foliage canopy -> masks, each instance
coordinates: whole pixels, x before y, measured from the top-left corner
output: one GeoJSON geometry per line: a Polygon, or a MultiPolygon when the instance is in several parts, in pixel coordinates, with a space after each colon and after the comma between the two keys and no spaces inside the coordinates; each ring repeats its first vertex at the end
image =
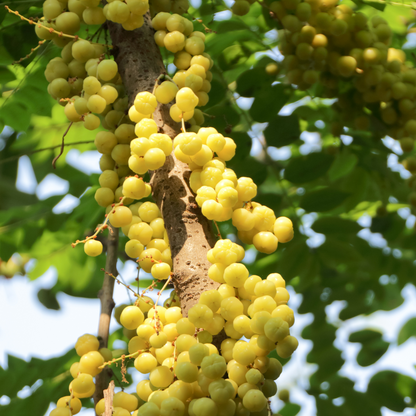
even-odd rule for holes
{"type": "MultiPolygon", "coordinates": [[[[333,107],[333,100],[320,98],[320,83],[303,92],[285,82],[283,71],[272,75],[264,70],[268,64],[281,61],[276,21],[271,18],[267,9],[255,2],[245,17],[232,16],[223,2],[204,2],[189,9],[191,15],[198,18],[199,31],[208,26],[206,48],[215,62],[210,100],[205,109],[211,126],[228,133],[237,143],[237,155],[228,165],[240,176],[250,175],[259,187],[258,202],[266,204],[276,212],[291,218],[295,226],[295,240],[269,257],[255,252],[255,260],[248,265],[251,274],[262,275],[278,271],[302,298],[298,313],[313,313],[314,321],[303,330],[302,337],[314,342],[306,360],[318,366],[310,378],[307,393],[315,399],[318,415],[353,414],[380,415],[382,406],[398,412],[416,404],[416,381],[409,376],[393,371],[380,371],[371,378],[366,393],[356,392],[353,381],[339,373],[345,361],[340,350],[333,345],[337,329],[346,320],[380,311],[391,311],[403,304],[401,289],[414,282],[416,241],[408,186],[403,178],[409,173],[399,164],[405,156],[393,139],[375,139],[371,131],[345,131],[341,138],[334,136],[330,126],[338,117],[333,107]],[[325,308],[337,300],[344,303],[337,323],[328,323],[325,308]],[[333,399],[344,398],[342,406],[334,405],[333,399]],[[365,215],[368,222],[356,222],[365,215]]],[[[39,301],[52,311],[60,308],[55,295],[60,292],[79,297],[94,298],[101,286],[104,257],[89,258],[80,250],[71,248],[71,243],[91,232],[104,216],[104,209],[97,206],[93,196],[98,186],[98,174],[89,175],[68,163],[67,155],[74,147],[81,152],[94,151],[94,133],[74,124],[69,132],[65,142],[86,142],[66,147],[54,171],[51,162],[68,124],[62,109],[48,94],[44,71],[48,62],[61,51],[51,43],[43,44],[37,52],[16,66],[11,64],[30,53],[38,40],[31,26],[0,8],[0,126],[7,125],[0,137],[0,210],[0,257],[4,262],[17,253],[37,261],[27,273],[29,280],[35,280],[53,266],[58,272],[58,280],[54,288],[38,292],[39,301]],[[16,189],[18,167],[23,155],[29,156],[38,184],[52,173],[69,183],[68,191],[42,200],[16,189]],[[62,200],[69,195],[76,198],[78,206],[67,211],[61,209],[62,200]]],[[[0,368],[0,391],[11,399],[10,404],[0,407],[1,415],[44,414],[50,403],[65,393],[68,380],[63,375],[75,358],[74,350],[61,357],[45,361],[34,358],[27,363],[9,354],[7,370],[0,368]],[[42,386],[26,399],[19,399],[16,394],[26,385],[33,385],[39,379],[43,380],[42,386]]],[[[413,3],[391,4],[383,1],[347,2],[368,16],[381,14],[393,30],[392,46],[402,49],[414,18],[413,3]]],[[[369,328],[350,334],[349,342],[362,344],[356,364],[365,367],[376,364],[390,347],[379,331],[369,328]]],[[[41,2],[10,1],[7,5],[28,17],[41,15],[41,2]]],[[[416,335],[415,317],[402,327],[394,344],[400,345],[416,335]]],[[[297,415],[300,405],[288,403],[278,412],[283,416],[297,415]]],[[[404,49],[408,61],[413,61],[416,45],[410,41],[404,49]]],[[[229,221],[220,225],[222,235],[236,233],[229,221]]],[[[172,63],[172,58],[166,58],[166,66],[172,63]]]]}

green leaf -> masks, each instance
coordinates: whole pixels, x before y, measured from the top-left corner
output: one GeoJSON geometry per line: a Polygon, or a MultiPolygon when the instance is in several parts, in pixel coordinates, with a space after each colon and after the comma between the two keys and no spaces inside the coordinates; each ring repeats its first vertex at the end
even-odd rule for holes
{"type": "Polygon", "coordinates": [[[359,160],[355,154],[351,153],[347,150],[344,150],[342,153],[338,154],[328,172],[328,175],[331,181],[335,181],[340,178],[348,174],[353,170],[359,160]]]}
{"type": "Polygon", "coordinates": [[[236,153],[235,157],[231,161],[227,162],[227,166],[232,167],[234,162],[238,160],[243,160],[250,156],[250,152],[252,145],[252,139],[247,133],[243,132],[233,132],[229,135],[235,142],[237,146],[236,153]]]}
{"type": "MultiPolygon", "coordinates": [[[[351,173],[342,179],[343,184],[342,186],[342,190],[351,193],[349,197],[346,201],[344,206],[345,208],[345,212],[349,212],[357,207],[362,201],[366,201],[368,190],[370,186],[372,180],[370,176],[367,171],[362,168],[357,166],[351,173]]],[[[360,218],[364,214],[364,209],[361,213],[354,216],[349,215],[350,218],[356,219],[360,218]]]]}
{"type": "Polygon", "coordinates": [[[344,395],[346,391],[353,391],[354,383],[353,381],[347,378],[343,377],[341,377],[337,374],[335,374],[328,379],[328,381],[330,385],[330,392],[333,397],[340,397],[344,395]]]}
{"type": "Polygon", "coordinates": [[[306,266],[309,253],[310,249],[309,248],[303,239],[296,240],[296,238],[282,250],[282,255],[280,264],[279,271],[287,280],[295,277],[299,274],[300,270],[306,266]],[[299,260],[297,260],[301,258],[304,260],[301,263],[299,260]]]}
{"type": "Polygon", "coordinates": [[[253,180],[258,186],[263,183],[267,176],[267,171],[262,163],[261,163],[252,157],[249,156],[243,159],[232,165],[238,177],[243,176],[247,173],[247,166],[250,166],[250,176],[253,180]]]}
{"type": "Polygon", "coordinates": [[[340,264],[352,264],[357,262],[361,259],[360,255],[356,249],[353,245],[347,242],[340,239],[337,239],[329,235],[321,246],[316,249],[319,254],[322,261],[323,260],[325,264],[335,268],[340,264]]]}
{"type": "Polygon", "coordinates": [[[347,320],[362,314],[368,314],[369,312],[369,307],[365,302],[364,296],[357,296],[355,300],[356,303],[351,302],[351,304],[348,304],[346,308],[345,308],[340,312],[339,317],[342,320],[347,320]],[[359,303],[357,300],[359,297],[359,303]]]}
{"type": "Polygon", "coordinates": [[[329,211],[333,209],[342,204],[349,195],[349,193],[343,192],[336,189],[327,187],[315,191],[309,192],[302,196],[299,205],[303,209],[308,212],[324,212],[329,211]]]}
{"type": "Polygon", "coordinates": [[[278,84],[271,86],[267,84],[255,95],[255,99],[249,111],[254,120],[260,122],[267,122],[279,112],[287,102],[289,98],[289,94],[287,92],[287,87],[283,84],[278,84]]]}
{"type": "Polygon", "coordinates": [[[297,404],[291,403],[287,403],[283,408],[279,410],[279,415],[284,416],[294,416],[298,414],[302,407],[297,404]]]}
{"type": "Polygon", "coordinates": [[[4,20],[5,16],[9,13],[7,11],[4,7],[0,7],[0,23],[4,20]]]}
{"type": "Polygon", "coordinates": [[[374,330],[366,329],[364,330],[358,331],[354,333],[351,333],[349,337],[349,342],[357,343],[361,343],[363,344],[372,342],[381,338],[382,334],[379,332],[374,330]]]}
{"type": "Polygon", "coordinates": [[[218,104],[225,98],[226,90],[223,84],[216,79],[214,78],[211,83],[211,89],[209,95],[209,101],[205,108],[206,109],[210,108],[218,104]]]}
{"type": "Polygon", "coordinates": [[[240,96],[247,97],[254,97],[259,88],[259,81],[261,78],[262,82],[270,82],[273,78],[266,73],[264,68],[256,67],[245,71],[238,77],[236,81],[237,85],[236,87],[236,91],[240,96]]]}
{"type": "Polygon", "coordinates": [[[0,384],[2,394],[6,395],[12,398],[26,385],[31,386],[40,378],[44,379],[56,377],[66,371],[75,360],[76,354],[74,348],[61,357],[52,358],[48,360],[42,360],[37,358],[33,358],[28,362],[8,354],[7,358],[8,366],[7,371],[0,366],[0,384]]]}
{"type": "Polygon", "coordinates": [[[333,375],[337,373],[344,363],[344,361],[341,356],[341,352],[330,343],[326,348],[319,348],[321,349],[314,348],[307,356],[307,362],[312,363],[317,363],[319,366],[316,376],[321,382],[326,381],[328,377],[333,375]]]}
{"type": "Polygon", "coordinates": [[[370,399],[377,400],[379,406],[384,406],[396,412],[402,412],[407,405],[404,401],[405,396],[400,393],[399,388],[404,388],[408,391],[413,393],[413,397],[414,399],[414,394],[416,382],[411,378],[402,374],[392,371],[382,371],[375,374],[371,379],[368,386],[367,393],[370,399]]]}
{"type": "Polygon", "coordinates": [[[201,16],[208,16],[210,22],[211,20],[212,22],[212,17],[215,12],[222,9],[226,9],[225,8],[223,5],[221,8],[221,6],[217,9],[213,3],[203,3],[199,9],[198,9],[200,17],[201,16]]]}
{"type": "Polygon", "coordinates": [[[206,110],[206,112],[215,117],[209,120],[209,125],[215,128],[219,131],[224,131],[225,128],[230,125],[232,126],[236,125],[239,121],[239,116],[235,109],[231,106],[229,102],[225,102],[212,107],[206,110]]]}
{"type": "Polygon", "coordinates": [[[316,321],[310,325],[305,327],[302,332],[302,338],[313,340],[314,350],[319,351],[325,349],[335,341],[336,337],[336,328],[332,325],[325,322],[321,323],[316,321]]]}
{"type": "Polygon", "coordinates": [[[398,335],[397,343],[400,345],[407,341],[408,339],[412,337],[416,337],[416,317],[414,317],[407,321],[402,327],[398,335]]]}
{"type": "MultiPolygon", "coordinates": [[[[13,59],[8,52],[2,42],[0,42],[0,64],[3,65],[10,65],[12,64],[14,60],[13,59]]],[[[1,36],[0,39],[1,41],[1,36]]]]}
{"type": "Polygon", "coordinates": [[[358,342],[362,344],[362,347],[357,356],[357,363],[361,366],[368,366],[373,364],[379,360],[384,354],[387,350],[390,344],[382,339],[382,333],[375,330],[366,329],[361,331],[350,334],[349,341],[352,342],[358,342]]]}
{"type": "Polygon", "coordinates": [[[234,32],[240,30],[247,30],[247,25],[242,22],[243,21],[237,20],[228,20],[226,21],[220,22],[216,31],[217,34],[220,34],[230,32],[234,32]]]}
{"type": "Polygon", "coordinates": [[[377,216],[372,219],[372,222],[370,227],[370,231],[374,233],[380,233],[388,240],[394,240],[399,237],[402,232],[406,226],[406,220],[400,217],[395,213],[390,213],[384,216],[377,216]]]}
{"type": "Polygon", "coordinates": [[[5,66],[0,66],[0,84],[5,84],[16,79],[16,78],[12,71],[11,71],[5,66]]]}
{"type": "Polygon", "coordinates": [[[386,3],[382,3],[374,1],[368,0],[370,1],[366,1],[365,4],[370,6],[377,10],[382,11],[384,11],[386,7],[386,3]]]}
{"type": "Polygon", "coordinates": [[[314,222],[311,228],[317,233],[328,234],[343,234],[341,235],[350,234],[355,234],[359,232],[362,228],[357,222],[337,217],[321,217],[314,222]]]}
{"type": "Polygon", "coordinates": [[[296,158],[292,158],[286,168],[284,174],[285,179],[295,184],[301,184],[313,181],[324,175],[330,167],[333,161],[333,157],[324,153],[310,153],[308,155],[296,158]]]}
{"type": "MultiPolygon", "coordinates": [[[[51,99],[47,92],[47,88],[48,84],[45,78],[43,69],[41,68],[27,73],[21,86],[16,90],[9,97],[2,106],[1,111],[2,118],[7,121],[8,125],[18,132],[27,131],[30,125],[32,113],[44,116],[51,116],[51,99]]],[[[32,32],[34,28],[30,28],[32,32]]],[[[15,38],[14,42],[18,42],[15,38]]]]}
{"type": "Polygon", "coordinates": [[[363,367],[372,365],[378,361],[384,354],[388,349],[389,343],[381,339],[373,342],[367,345],[364,343],[362,348],[359,352],[357,356],[357,363],[363,367]]]}
{"type": "Polygon", "coordinates": [[[56,294],[49,289],[40,289],[37,295],[39,300],[46,308],[54,310],[60,310],[60,306],[56,298],[56,294]]]}
{"type": "MultiPolygon", "coordinates": [[[[397,5],[391,5],[386,2],[386,8],[383,14],[383,16],[393,32],[402,36],[406,36],[407,31],[407,27],[406,22],[414,18],[413,11],[414,3],[410,0],[405,0],[403,6],[397,5]],[[412,7],[405,7],[409,5],[412,7]]],[[[395,38],[396,43],[394,47],[401,47],[400,39],[395,38]]]]}
{"type": "Polygon", "coordinates": [[[0,209],[3,210],[35,204],[39,201],[36,196],[27,194],[19,191],[15,188],[15,179],[3,178],[0,181],[0,195],[13,195],[13,198],[0,198],[0,209]]]}
{"type": "Polygon", "coordinates": [[[25,106],[20,103],[12,101],[12,98],[10,98],[5,105],[2,106],[1,113],[2,118],[6,121],[7,125],[11,127],[17,131],[25,131],[29,128],[30,124],[30,119],[26,116],[27,110],[26,106],[25,106]]]}
{"type": "Polygon", "coordinates": [[[363,0],[353,0],[353,2],[359,6],[367,5],[372,7],[377,10],[382,11],[385,9],[387,4],[386,3],[369,0],[361,1],[363,0]]]}
{"type": "Polygon", "coordinates": [[[9,30],[3,33],[3,43],[6,49],[12,57],[16,60],[25,57],[29,53],[31,49],[31,45],[37,45],[38,40],[32,25],[19,25],[12,28],[14,30],[9,30]]]}
{"type": "MultiPolygon", "coordinates": [[[[232,61],[235,55],[236,50],[239,49],[248,58],[254,51],[249,52],[254,43],[256,44],[255,51],[260,51],[262,48],[255,35],[252,31],[246,29],[242,30],[232,31],[223,36],[219,36],[215,35],[211,36],[207,36],[205,44],[208,51],[209,49],[211,57],[221,65],[230,60],[232,61]],[[251,41],[252,45],[244,45],[246,41],[251,41]],[[238,46],[238,48],[231,48],[234,46],[238,46]]],[[[243,68],[244,70],[249,68],[243,68]]]]}
{"type": "Polygon", "coordinates": [[[55,380],[48,379],[42,380],[43,384],[37,388],[33,388],[29,396],[24,398],[16,397],[13,398],[8,405],[2,406],[0,404],[0,412],[2,416],[12,416],[29,414],[32,416],[44,416],[51,402],[56,402],[60,398],[68,394],[68,386],[71,381],[71,377],[59,378],[55,380]]]}
{"type": "Polygon", "coordinates": [[[278,147],[286,146],[294,142],[299,139],[300,135],[299,119],[297,115],[293,114],[289,116],[275,116],[269,123],[267,127],[264,132],[265,137],[267,141],[268,145],[278,147]]]}
{"type": "Polygon", "coordinates": [[[248,57],[241,45],[236,44],[227,48],[226,48],[220,56],[218,61],[220,68],[224,71],[234,68],[238,67],[246,61],[248,57]]]}
{"type": "Polygon", "coordinates": [[[282,202],[283,196],[275,193],[259,193],[256,197],[256,202],[257,202],[270,208],[277,212],[280,210],[280,205],[282,202]]]}

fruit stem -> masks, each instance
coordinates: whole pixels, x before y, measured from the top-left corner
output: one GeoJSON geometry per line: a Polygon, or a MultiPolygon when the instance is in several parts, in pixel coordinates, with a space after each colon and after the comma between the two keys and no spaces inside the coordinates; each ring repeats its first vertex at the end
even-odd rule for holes
{"type": "Polygon", "coordinates": [[[218,239],[222,239],[221,233],[218,225],[216,221],[214,219],[213,221],[217,230],[218,235],[217,233],[217,236],[220,238],[218,239]]]}
{"type": "MultiPolygon", "coordinates": [[[[8,12],[17,16],[21,18],[20,19],[25,21],[29,23],[30,24],[38,26],[36,27],[41,27],[50,32],[56,34],[60,37],[64,37],[73,39],[78,40],[83,40],[83,39],[76,35],[71,35],[63,33],[53,29],[52,27],[48,27],[43,25],[39,22],[35,22],[32,18],[27,18],[23,16],[17,11],[15,11],[11,9],[6,5],[5,7],[8,12]]],[[[102,44],[103,46],[112,47],[112,45],[108,45],[102,44]]]]}
{"type": "MultiPolygon", "coordinates": [[[[109,215],[107,215],[104,221],[105,222],[98,227],[97,226],[96,232],[91,236],[87,236],[86,239],[82,240],[78,240],[74,243],[71,244],[73,248],[77,245],[81,243],[85,244],[88,240],[93,239],[97,236],[99,232],[107,228],[114,230],[108,222],[109,220],[109,215]]],[[[126,197],[123,197],[120,201],[120,202],[116,204],[111,208],[113,209],[123,204],[126,197]]],[[[110,230],[109,235],[112,234],[110,230]]]]}
{"type": "Polygon", "coordinates": [[[155,310],[157,306],[161,295],[166,288],[169,283],[170,283],[172,277],[172,273],[171,275],[169,275],[169,276],[161,290],[158,292],[158,296],[154,306],[155,310]]]}
{"type": "Polygon", "coordinates": [[[102,365],[97,368],[103,369],[107,366],[109,366],[114,363],[121,360],[125,360],[127,358],[133,358],[137,356],[139,354],[144,352],[148,352],[151,350],[147,349],[143,349],[145,350],[139,350],[127,355],[124,355],[124,354],[118,358],[114,358],[110,361],[106,362],[102,365]]]}

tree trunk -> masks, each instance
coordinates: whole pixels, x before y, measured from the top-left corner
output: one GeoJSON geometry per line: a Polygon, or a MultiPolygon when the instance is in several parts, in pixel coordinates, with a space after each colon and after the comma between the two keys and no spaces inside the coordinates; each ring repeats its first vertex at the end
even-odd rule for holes
{"type": "MultiPolygon", "coordinates": [[[[218,288],[219,284],[209,279],[207,273],[210,264],[206,257],[207,252],[213,245],[215,241],[210,222],[204,217],[196,203],[189,185],[190,172],[187,165],[177,160],[173,154],[168,157],[164,166],[153,173],[151,181],[154,198],[161,211],[165,224],[172,252],[173,268],[173,281],[175,289],[179,296],[184,316],[187,316],[188,309],[198,302],[200,294],[204,291],[218,288]]],[[[114,49],[114,54],[131,106],[137,93],[144,91],[152,91],[159,75],[166,73],[160,51],[154,40],[149,13],[144,16],[144,25],[140,28],[133,31],[126,31],[118,24],[108,22],[109,29],[114,49]]],[[[172,139],[181,132],[179,123],[175,122],[169,117],[169,105],[159,105],[154,114],[154,118],[159,128],[159,132],[169,135],[172,139]]]]}

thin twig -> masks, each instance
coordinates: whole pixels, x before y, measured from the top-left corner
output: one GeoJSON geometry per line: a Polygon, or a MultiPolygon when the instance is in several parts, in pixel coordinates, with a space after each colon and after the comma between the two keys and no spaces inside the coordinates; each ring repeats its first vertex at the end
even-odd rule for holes
{"type": "Polygon", "coordinates": [[[220,238],[218,239],[222,239],[221,233],[218,225],[216,221],[213,220],[214,223],[218,233],[217,236],[220,238]]]}
{"type": "Polygon", "coordinates": [[[65,145],[64,140],[65,137],[69,131],[73,124],[71,121],[67,129],[63,135],[62,137],[62,141],[61,146],[60,153],[53,159],[52,164],[53,168],[56,169],[56,163],[57,161],[63,153],[65,145]]]}
{"type": "Polygon", "coordinates": [[[146,352],[151,351],[148,349],[142,349],[144,350],[139,350],[134,352],[127,355],[124,354],[118,358],[113,358],[111,361],[107,362],[106,362],[97,368],[103,369],[108,366],[119,361],[122,361],[128,358],[135,358],[137,355],[143,353],[141,352],[146,352]]]}
{"type": "Polygon", "coordinates": [[[136,293],[129,285],[120,280],[115,276],[111,273],[106,271],[105,269],[100,269],[107,275],[113,278],[118,284],[122,284],[127,290],[132,292],[133,293],[135,297],[139,298],[141,296],[137,294],[136,293]]]}
{"type": "MultiPolygon", "coordinates": [[[[82,38],[77,35],[72,35],[57,31],[51,27],[50,27],[43,25],[41,21],[35,21],[31,18],[27,18],[19,13],[18,11],[15,11],[11,9],[6,5],[5,7],[8,12],[17,16],[21,18],[20,19],[25,21],[32,25],[35,25],[40,28],[43,28],[51,33],[58,35],[58,37],[63,37],[71,39],[74,39],[75,41],[79,40],[83,40],[83,38],[82,38]]],[[[103,45],[108,47],[112,47],[112,45],[103,45]]]]}
{"type": "Polygon", "coordinates": [[[16,65],[27,59],[36,51],[46,42],[49,40],[44,39],[46,40],[43,40],[39,41],[37,46],[33,48],[31,48],[31,52],[25,56],[16,61],[13,62],[12,65],[16,65]]]}
{"type": "MultiPolygon", "coordinates": [[[[120,280],[126,287],[127,294],[129,298],[130,302],[131,303],[132,303],[132,299],[130,293],[130,292],[127,287],[127,284],[125,280],[121,274],[120,272],[118,275],[120,279],[120,280]]],[[[135,293],[134,290],[133,293],[135,293]]]]}
{"type": "Polygon", "coordinates": [[[156,301],[153,307],[154,307],[155,310],[158,305],[158,303],[160,299],[161,295],[166,288],[170,282],[172,278],[173,273],[171,273],[165,283],[161,290],[158,292],[158,296],[156,301]]]}
{"type": "MultiPolygon", "coordinates": [[[[98,335],[100,339],[100,348],[108,347],[109,330],[112,311],[114,307],[113,293],[115,280],[106,273],[105,273],[101,290],[98,294],[98,298],[100,299],[101,309],[99,322],[98,335]]],[[[117,259],[119,235],[118,229],[113,228],[111,225],[108,225],[109,235],[108,233],[107,247],[106,268],[113,276],[117,276],[117,259]]],[[[103,392],[110,379],[110,375],[106,369],[96,376],[96,390],[94,394],[94,402],[95,406],[103,397],[103,392]]],[[[107,402],[106,404],[106,415],[107,413],[107,402]]],[[[112,396],[110,405],[112,406],[112,396]]],[[[111,382],[110,384],[110,393],[111,391],[111,382]]],[[[112,385],[114,390],[114,382],[112,385]]],[[[110,415],[112,414],[110,410],[110,415]]]]}
{"type": "MultiPolygon", "coordinates": [[[[30,156],[30,155],[44,151],[53,150],[62,146],[62,144],[58,145],[52,146],[45,148],[39,149],[26,153],[21,154],[14,156],[1,160],[0,161],[0,165],[9,162],[16,160],[23,156],[30,156]]],[[[65,147],[70,146],[72,146],[84,144],[90,144],[95,142],[91,140],[89,141],[81,141],[69,143],[65,143],[64,145],[65,147]]]]}
{"type": "MultiPolygon", "coordinates": [[[[77,239],[75,243],[72,243],[72,247],[74,248],[79,244],[83,243],[84,245],[88,240],[92,239],[96,239],[98,234],[109,227],[109,215],[106,214],[106,217],[103,223],[98,226],[97,227],[94,234],[92,236],[88,236],[83,240],[78,240],[77,239]]],[[[116,204],[112,204],[113,209],[115,207],[122,206],[126,197],[121,197],[120,202],[116,204]]],[[[110,235],[113,229],[111,228],[110,227],[109,231],[110,235]]]]}

